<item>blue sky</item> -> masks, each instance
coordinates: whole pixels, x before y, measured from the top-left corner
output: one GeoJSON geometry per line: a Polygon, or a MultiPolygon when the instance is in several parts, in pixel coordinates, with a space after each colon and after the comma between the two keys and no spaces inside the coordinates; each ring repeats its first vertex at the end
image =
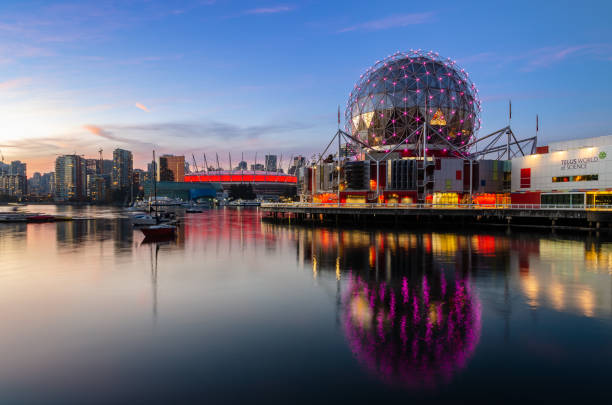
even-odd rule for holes
{"type": "Polygon", "coordinates": [[[290,2],[213,0],[175,1],[132,0],[110,1],[4,1],[0,2],[0,149],[6,158],[30,162],[29,172],[52,169],[56,154],[75,153],[95,156],[101,146],[108,158],[115,147],[134,150],[136,167],[142,167],[154,148],[160,153],[195,154],[199,163],[204,152],[226,158],[230,149],[235,161],[242,150],[249,160],[266,153],[310,155],[323,149],[336,128],[337,105],[344,106],[353,84],[369,65],[397,50],[425,49],[454,59],[467,70],[479,90],[483,107],[481,136],[506,125],[508,98],[513,102],[513,128],[520,137],[532,136],[535,131],[535,113],[540,115],[540,145],[552,140],[611,134],[612,50],[612,1],[423,2],[315,1],[290,2]]]}

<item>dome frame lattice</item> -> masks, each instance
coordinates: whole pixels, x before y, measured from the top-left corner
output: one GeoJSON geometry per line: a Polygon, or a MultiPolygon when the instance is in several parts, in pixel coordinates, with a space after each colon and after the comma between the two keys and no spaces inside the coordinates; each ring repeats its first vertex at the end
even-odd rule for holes
{"type": "Polygon", "coordinates": [[[468,73],[449,58],[443,59],[437,53],[411,49],[409,52],[397,52],[382,60],[378,61],[361,75],[349,96],[345,111],[345,130],[359,145],[354,146],[365,147],[373,151],[388,152],[392,149],[419,152],[422,144],[427,143],[425,154],[430,155],[446,153],[464,155],[466,146],[473,142],[481,124],[480,115],[482,110],[477,88],[470,79],[468,73]],[[422,140],[423,133],[427,133],[427,140],[422,140]]]}

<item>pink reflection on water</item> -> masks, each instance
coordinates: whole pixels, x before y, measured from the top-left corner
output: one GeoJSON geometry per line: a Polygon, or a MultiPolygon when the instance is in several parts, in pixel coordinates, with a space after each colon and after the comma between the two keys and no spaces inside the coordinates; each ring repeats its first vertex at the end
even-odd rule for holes
{"type": "Polygon", "coordinates": [[[375,375],[387,383],[417,389],[429,389],[449,382],[458,371],[464,368],[479,342],[481,327],[481,310],[479,300],[471,291],[467,280],[457,279],[449,285],[442,272],[436,275],[425,275],[415,287],[409,290],[409,280],[404,276],[396,289],[403,299],[395,301],[396,292],[392,285],[380,285],[377,293],[371,283],[359,277],[348,279],[348,288],[343,297],[342,323],[350,348],[360,363],[375,375]],[[354,308],[353,301],[369,294],[368,314],[359,314],[345,308],[354,308]],[[393,322],[396,317],[400,322],[393,322]],[[385,303],[385,297],[390,304],[385,303]]]}

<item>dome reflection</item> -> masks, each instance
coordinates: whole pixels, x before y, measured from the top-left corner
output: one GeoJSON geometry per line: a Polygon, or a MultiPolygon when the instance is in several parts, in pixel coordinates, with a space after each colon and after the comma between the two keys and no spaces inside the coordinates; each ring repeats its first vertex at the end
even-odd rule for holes
{"type": "Polygon", "coordinates": [[[478,344],[481,326],[481,304],[471,290],[468,282],[463,279],[447,280],[443,272],[436,274],[423,275],[419,283],[413,283],[403,276],[400,286],[368,282],[358,275],[349,275],[346,290],[343,295],[342,324],[351,350],[361,364],[386,382],[415,388],[432,387],[449,381],[455,372],[463,368],[478,344]]]}

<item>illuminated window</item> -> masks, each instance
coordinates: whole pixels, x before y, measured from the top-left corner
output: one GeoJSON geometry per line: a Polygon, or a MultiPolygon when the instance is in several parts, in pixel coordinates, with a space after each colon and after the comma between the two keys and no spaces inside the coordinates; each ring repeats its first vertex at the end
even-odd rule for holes
{"type": "Polygon", "coordinates": [[[598,181],[598,174],[594,174],[592,175],[584,175],[566,176],[562,176],[552,177],[552,182],[555,183],[571,182],[590,181],[598,181]]]}

